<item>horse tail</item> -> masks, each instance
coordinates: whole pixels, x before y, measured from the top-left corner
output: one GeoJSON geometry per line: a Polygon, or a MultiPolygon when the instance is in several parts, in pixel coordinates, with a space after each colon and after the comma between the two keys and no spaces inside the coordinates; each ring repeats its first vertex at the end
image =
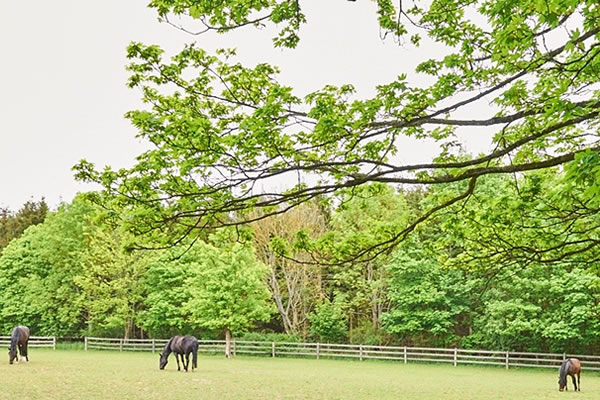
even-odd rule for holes
{"type": "Polygon", "coordinates": [[[199,341],[195,340],[193,345],[192,354],[193,355],[192,362],[192,370],[197,368],[197,360],[198,346],[198,342],[199,341]]]}

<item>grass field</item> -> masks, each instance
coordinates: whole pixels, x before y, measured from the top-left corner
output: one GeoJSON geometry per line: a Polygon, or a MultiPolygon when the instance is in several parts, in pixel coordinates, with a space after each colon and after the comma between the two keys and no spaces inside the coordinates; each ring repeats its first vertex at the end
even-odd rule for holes
{"type": "Polygon", "coordinates": [[[582,393],[559,393],[557,389],[557,371],[524,369],[506,370],[502,368],[415,364],[391,362],[238,357],[230,361],[218,356],[199,356],[198,369],[192,373],[177,372],[175,359],[171,356],[165,371],[158,370],[158,354],[144,353],[30,349],[30,363],[8,364],[8,355],[0,365],[0,399],[7,399],[197,399],[563,399],[567,398],[596,399],[600,398],[600,374],[582,371],[582,393]]]}

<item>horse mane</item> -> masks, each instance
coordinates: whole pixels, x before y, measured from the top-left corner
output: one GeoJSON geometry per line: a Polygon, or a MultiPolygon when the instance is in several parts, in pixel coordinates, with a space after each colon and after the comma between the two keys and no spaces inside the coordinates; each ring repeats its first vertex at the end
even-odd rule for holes
{"type": "Polygon", "coordinates": [[[175,337],[171,337],[166,344],[164,348],[162,353],[160,354],[164,354],[168,352],[169,353],[171,352],[170,349],[171,344],[173,341],[175,337]]]}
{"type": "Polygon", "coordinates": [[[566,386],[567,377],[567,373],[572,360],[566,359],[561,365],[559,373],[559,384],[562,386],[566,386]]]}

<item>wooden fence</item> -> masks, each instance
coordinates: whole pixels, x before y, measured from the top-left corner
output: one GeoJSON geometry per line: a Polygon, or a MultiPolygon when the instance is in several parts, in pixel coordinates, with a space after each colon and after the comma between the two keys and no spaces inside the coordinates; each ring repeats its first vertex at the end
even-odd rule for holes
{"type": "MultiPolygon", "coordinates": [[[[29,347],[46,347],[56,349],[56,337],[52,336],[30,336],[28,344],[29,347]]],[[[0,336],[0,346],[6,347],[10,346],[10,336],[0,336]]]]}
{"type": "MultiPolygon", "coordinates": [[[[600,370],[600,356],[571,354],[495,351],[394,346],[353,345],[339,344],[248,341],[233,340],[231,349],[234,356],[238,354],[245,354],[275,357],[345,358],[364,360],[372,359],[395,360],[405,363],[412,362],[447,363],[455,366],[469,364],[502,366],[507,369],[513,367],[558,368],[563,360],[569,357],[579,358],[586,370],[600,370]]],[[[122,339],[85,337],[85,350],[92,349],[128,351],[161,351],[167,342],[167,339],[122,339]]],[[[199,352],[208,353],[224,353],[225,341],[219,340],[199,340],[199,352]]]]}

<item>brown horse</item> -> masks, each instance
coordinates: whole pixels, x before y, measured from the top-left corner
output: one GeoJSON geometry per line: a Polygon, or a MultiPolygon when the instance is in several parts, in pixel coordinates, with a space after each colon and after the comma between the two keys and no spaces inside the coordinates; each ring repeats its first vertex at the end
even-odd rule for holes
{"type": "Polygon", "coordinates": [[[575,391],[580,391],[580,379],[581,365],[579,360],[575,358],[570,358],[563,361],[560,368],[559,375],[559,391],[567,390],[567,376],[570,375],[571,376],[575,391]],[[575,377],[575,376],[577,376],[577,381],[575,377]]]}
{"type": "Polygon", "coordinates": [[[19,361],[17,354],[17,347],[22,359],[24,356],[26,361],[29,362],[28,357],[28,351],[27,351],[29,336],[29,328],[26,326],[17,326],[12,330],[10,343],[9,356],[9,363],[12,364],[15,359],[19,361]]]}

